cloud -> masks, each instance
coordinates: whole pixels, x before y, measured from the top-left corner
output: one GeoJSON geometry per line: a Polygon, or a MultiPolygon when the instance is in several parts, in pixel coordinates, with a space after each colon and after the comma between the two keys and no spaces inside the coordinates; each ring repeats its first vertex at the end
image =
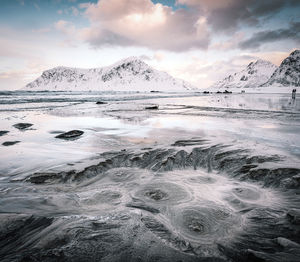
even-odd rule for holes
{"type": "Polygon", "coordinates": [[[79,15],[79,11],[76,7],[72,6],[71,9],[72,13],[74,16],[78,16],[79,15]]]}
{"type": "Polygon", "coordinates": [[[261,20],[270,18],[280,11],[285,7],[299,6],[300,2],[295,0],[288,0],[284,1],[280,0],[266,0],[262,1],[250,0],[183,0],[177,0],[177,4],[182,4],[197,10],[203,14],[207,17],[207,23],[211,26],[214,31],[222,31],[226,32],[231,31],[236,31],[242,24],[246,24],[252,26],[256,26],[261,24],[261,20]]]}
{"type": "Polygon", "coordinates": [[[234,2],[236,2],[233,0],[177,0],[176,3],[178,5],[184,5],[196,7],[200,7],[208,9],[214,9],[223,8],[230,5],[234,2]]]}
{"type": "Polygon", "coordinates": [[[0,78],[1,86],[2,90],[9,90],[18,89],[23,87],[30,81],[31,81],[39,76],[42,70],[46,69],[45,68],[39,64],[37,64],[29,63],[26,68],[22,69],[11,69],[0,72],[0,78]]]}
{"type": "MultiPolygon", "coordinates": [[[[80,12],[75,6],[73,6],[66,8],[57,10],[57,12],[56,10],[57,14],[61,15],[65,14],[66,15],[73,14],[71,15],[77,16],[81,13],[80,12]]],[[[80,6],[82,5],[81,3],[79,6],[79,8],[83,8],[81,7],[80,6]]]]}
{"type": "Polygon", "coordinates": [[[132,46],[142,46],[158,50],[158,49],[176,51],[184,51],[195,48],[204,49],[208,47],[210,38],[205,18],[198,13],[189,11],[184,9],[179,9],[175,11],[170,7],[159,3],[154,4],[149,0],[130,0],[126,1],[120,0],[102,0],[95,4],[90,4],[80,5],[80,8],[86,8],[85,14],[91,23],[91,26],[82,30],[81,37],[95,47],[99,47],[107,45],[132,46]]]}
{"type": "Polygon", "coordinates": [[[166,67],[161,69],[167,71],[172,75],[176,76],[185,80],[191,83],[199,88],[208,88],[214,83],[224,78],[233,73],[238,72],[244,69],[250,62],[255,61],[261,57],[259,53],[257,56],[250,54],[242,54],[240,55],[234,56],[228,59],[220,59],[213,61],[210,59],[206,59],[194,57],[186,62],[166,67]]]}
{"type": "Polygon", "coordinates": [[[54,28],[62,33],[62,34],[64,38],[59,44],[60,47],[79,47],[77,46],[81,44],[80,36],[80,32],[73,23],[65,20],[59,20],[58,22],[54,23],[54,28]]]}
{"type": "Polygon", "coordinates": [[[51,28],[49,27],[44,27],[46,28],[32,29],[33,34],[34,33],[46,33],[51,31],[51,28]]]}
{"type": "Polygon", "coordinates": [[[220,41],[216,43],[211,46],[212,49],[221,50],[225,51],[226,50],[231,50],[237,48],[237,47],[242,40],[244,40],[245,36],[246,35],[242,32],[238,32],[234,34],[230,37],[230,39],[224,41],[220,41]]]}
{"type": "Polygon", "coordinates": [[[156,52],[153,56],[154,59],[159,62],[163,60],[165,57],[166,56],[162,53],[158,52],[156,52]]]}
{"type": "Polygon", "coordinates": [[[146,47],[152,50],[182,52],[195,49],[200,50],[207,50],[212,43],[212,49],[227,50],[238,48],[245,49],[258,47],[259,40],[263,41],[287,37],[296,38],[286,32],[265,31],[255,34],[249,39],[245,39],[245,32],[240,30],[246,24],[250,26],[259,26],[284,8],[298,5],[300,2],[295,0],[266,0],[262,1],[248,0],[177,0],[178,9],[174,10],[169,6],[158,3],[154,4],[151,0],[98,0],[98,3],[81,3],[69,10],[75,16],[82,14],[90,21],[90,25],[84,28],[76,28],[70,24],[57,28],[65,33],[69,33],[69,40],[86,42],[95,48],[118,46],[146,47]],[[218,42],[212,41],[215,36],[221,36],[214,39],[222,39],[218,42]],[[223,39],[224,35],[219,35],[220,32],[225,34],[229,39],[223,39]],[[181,8],[183,4],[187,8],[181,8]]]}
{"type": "Polygon", "coordinates": [[[292,22],[289,27],[284,29],[270,30],[261,31],[253,34],[250,38],[245,40],[240,43],[239,44],[239,48],[244,49],[255,49],[266,43],[283,40],[288,39],[286,38],[292,39],[299,43],[300,36],[300,32],[299,30],[300,26],[300,22],[292,22]]]}
{"type": "MultiPolygon", "coordinates": [[[[284,59],[293,51],[295,50],[295,49],[285,52],[276,51],[272,52],[265,52],[249,53],[249,56],[256,57],[256,60],[258,56],[258,58],[263,59],[269,61],[278,66],[279,66],[284,59]]],[[[247,55],[247,53],[244,54],[247,55]]]]}
{"type": "Polygon", "coordinates": [[[77,31],[73,23],[72,23],[68,21],[63,20],[59,20],[59,21],[54,24],[54,25],[57,30],[62,32],[68,36],[71,36],[77,33],[77,31]]]}

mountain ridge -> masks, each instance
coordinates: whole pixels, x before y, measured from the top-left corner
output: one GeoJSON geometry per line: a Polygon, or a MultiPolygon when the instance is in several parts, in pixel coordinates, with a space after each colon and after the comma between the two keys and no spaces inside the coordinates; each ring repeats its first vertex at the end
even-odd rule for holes
{"type": "Polygon", "coordinates": [[[281,62],[280,66],[278,67],[270,62],[265,60],[259,59],[257,61],[249,63],[246,68],[241,71],[231,74],[223,79],[214,83],[210,88],[215,89],[245,88],[250,88],[265,87],[269,88],[282,87],[300,87],[300,50],[295,50],[281,62]]]}
{"type": "Polygon", "coordinates": [[[248,88],[257,87],[266,82],[277,68],[277,66],[270,62],[262,59],[259,59],[254,62],[249,63],[246,68],[240,71],[230,75],[219,81],[213,84],[210,88],[216,89],[225,88],[223,89],[238,88],[248,88]]]}
{"type": "Polygon", "coordinates": [[[109,66],[96,68],[85,69],[70,67],[59,66],[46,70],[34,81],[26,85],[24,89],[38,91],[42,90],[61,91],[69,90],[70,91],[149,91],[153,90],[162,91],[179,91],[196,90],[196,88],[183,80],[172,77],[168,73],[157,70],[153,68],[137,57],[128,57],[117,62],[109,66]]]}

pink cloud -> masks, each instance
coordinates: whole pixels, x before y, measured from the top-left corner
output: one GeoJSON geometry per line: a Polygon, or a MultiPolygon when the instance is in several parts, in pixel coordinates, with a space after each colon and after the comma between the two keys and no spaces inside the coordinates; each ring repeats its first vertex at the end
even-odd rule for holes
{"type": "Polygon", "coordinates": [[[54,24],[55,28],[59,31],[60,31],[69,36],[76,34],[77,31],[74,25],[70,22],[64,20],[60,20],[54,24]]]}
{"type": "Polygon", "coordinates": [[[214,44],[213,43],[211,47],[212,49],[221,50],[231,50],[237,48],[238,44],[245,38],[245,34],[242,32],[238,32],[234,34],[233,34],[231,38],[225,41],[220,41],[214,44]]]}
{"type": "Polygon", "coordinates": [[[113,45],[127,45],[144,46],[153,49],[160,49],[176,51],[183,51],[194,48],[207,48],[210,38],[205,18],[196,13],[181,9],[174,11],[171,7],[160,4],[154,4],[149,0],[130,0],[126,1],[120,0],[102,0],[95,4],[81,5],[80,8],[86,8],[85,14],[91,22],[91,26],[83,30],[81,34],[82,38],[94,46],[113,45]]]}
{"type": "Polygon", "coordinates": [[[234,2],[238,1],[236,0],[177,0],[176,3],[179,4],[191,6],[197,6],[201,7],[205,9],[210,9],[223,8],[227,6],[228,6],[234,2]]]}

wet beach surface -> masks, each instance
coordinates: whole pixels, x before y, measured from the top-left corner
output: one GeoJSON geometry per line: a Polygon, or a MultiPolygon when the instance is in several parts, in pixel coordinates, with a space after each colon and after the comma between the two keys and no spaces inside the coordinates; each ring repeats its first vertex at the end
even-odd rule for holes
{"type": "Polygon", "coordinates": [[[1,93],[0,116],[1,132],[0,145],[0,261],[249,261],[298,261],[300,256],[300,199],[299,195],[300,167],[300,100],[292,101],[289,94],[218,94],[124,93],[40,93],[9,92],[1,93]],[[76,139],[60,139],[56,136],[75,130],[76,139]],[[20,141],[8,147],[1,144],[11,141],[20,141]],[[20,123],[33,125],[20,128],[13,126],[20,123]],[[95,104],[100,100],[107,104],[95,104]],[[158,106],[155,110],[145,109],[158,106]]]}

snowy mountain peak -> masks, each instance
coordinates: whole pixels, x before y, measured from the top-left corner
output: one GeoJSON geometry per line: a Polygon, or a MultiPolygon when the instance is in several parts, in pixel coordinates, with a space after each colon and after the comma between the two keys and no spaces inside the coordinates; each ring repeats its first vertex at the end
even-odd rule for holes
{"type": "Polygon", "coordinates": [[[280,86],[300,86],[300,50],[294,50],[288,57],[284,59],[280,65],[274,72],[266,83],[263,84],[263,86],[269,86],[273,85],[280,86]]]}
{"type": "Polygon", "coordinates": [[[263,66],[267,65],[268,66],[272,66],[273,64],[269,61],[261,59],[256,60],[258,61],[252,62],[248,65],[248,67],[263,66]]]}
{"type": "Polygon", "coordinates": [[[106,67],[109,68],[115,68],[120,67],[124,68],[129,67],[140,67],[138,68],[145,67],[149,67],[146,63],[139,58],[134,56],[133,56],[126,58],[119,61],[115,63],[110,66],[106,67]]]}
{"type": "Polygon", "coordinates": [[[266,82],[272,74],[277,67],[269,61],[258,59],[259,60],[249,63],[245,69],[239,72],[237,72],[228,76],[227,77],[211,86],[211,88],[216,89],[239,88],[244,88],[257,87],[266,82]]]}
{"type": "Polygon", "coordinates": [[[115,63],[116,65],[120,64],[133,63],[142,63],[147,64],[142,61],[144,60],[142,60],[138,57],[134,56],[130,56],[115,63]]]}
{"type": "Polygon", "coordinates": [[[41,76],[34,81],[25,86],[25,90],[56,90],[62,91],[66,90],[79,91],[91,90],[96,91],[149,91],[153,90],[160,91],[183,91],[196,89],[194,87],[182,80],[174,78],[168,74],[154,69],[137,57],[129,57],[109,66],[101,68],[83,69],[66,67],[60,66],[44,71],[41,76]]]}

